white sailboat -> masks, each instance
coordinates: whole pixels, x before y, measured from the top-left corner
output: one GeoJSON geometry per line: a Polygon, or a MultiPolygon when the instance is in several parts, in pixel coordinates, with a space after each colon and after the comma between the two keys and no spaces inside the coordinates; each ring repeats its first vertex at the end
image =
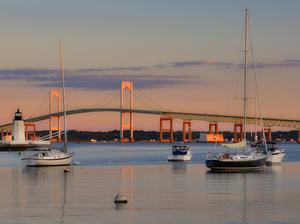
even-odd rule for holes
{"type": "Polygon", "coordinates": [[[72,162],[72,155],[67,152],[67,127],[66,110],[65,89],[65,82],[63,52],[63,43],[61,39],[60,44],[60,49],[61,67],[62,87],[63,95],[63,99],[64,121],[64,142],[63,147],[61,150],[50,148],[46,150],[36,151],[25,151],[23,154],[21,159],[26,163],[26,166],[49,166],[70,165],[72,162]]]}
{"type": "Polygon", "coordinates": [[[248,146],[246,139],[247,107],[247,99],[248,101],[247,92],[247,59],[248,37],[248,8],[245,11],[245,32],[244,66],[243,85],[244,83],[243,96],[243,128],[244,138],[241,142],[237,143],[229,144],[223,144],[226,148],[237,149],[243,149],[243,153],[228,153],[230,152],[215,154],[209,153],[206,157],[206,166],[212,170],[232,171],[236,171],[253,170],[261,169],[265,166],[267,155],[254,151],[247,153],[248,146]]]}

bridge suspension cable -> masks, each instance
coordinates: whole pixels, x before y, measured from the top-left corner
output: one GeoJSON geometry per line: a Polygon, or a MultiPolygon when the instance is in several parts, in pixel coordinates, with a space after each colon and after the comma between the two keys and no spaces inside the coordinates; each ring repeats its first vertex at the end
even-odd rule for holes
{"type": "Polygon", "coordinates": [[[142,95],[142,96],[143,97],[139,97],[137,94],[136,97],[145,104],[150,106],[152,109],[157,110],[171,112],[173,111],[168,108],[163,107],[155,102],[146,95],[142,89],[137,89],[136,92],[142,95]],[[143,98],[141,98],[144,97],[145,99],[144,101],[143,98]]]}
{"type": "Polygon", "coordinates": [[[108,104],[113,102],[119,99],[119,95],[118,97],[119,91],[119,84],[116,84],[114,88],[112,89],[105,95],[96,103],[89,106],[90,107],[94,108],[96,107],[107,106],[108,104]]]}
{"type": "Polygon", "coordinates": [[[32,112],[32,113],[29,114],[28,117],[29,118],[35,117],[42,114],[46,114],[47,113],[49,109],[47,108],[48,106],[49,92],[47,92],[47,93],[41,102],[32,112]]]}

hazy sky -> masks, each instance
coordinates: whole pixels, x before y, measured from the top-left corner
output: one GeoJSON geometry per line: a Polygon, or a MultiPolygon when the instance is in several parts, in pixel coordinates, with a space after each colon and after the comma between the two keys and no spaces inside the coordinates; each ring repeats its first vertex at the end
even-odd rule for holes
{"type": "MultiPolygon", "coordinates": [[[[16,108],[20,107],[26,116],[47,112],[49,88],[59,86],[59,39],[64,39],[65,51],[65,61],[68,92],[68,106],[74,108],[96,104],[108,94],[108,102],[101,103],[105,106],[117,106],[117,90],[110,93],[122,79],[134,80],[136,89],[135,107],[163,107],[171,110],[208,113],[241,114],[240,100],[234,99],[240,97],[238,84],[241,80],[242,71],[238,66],[242,61],[242,32],[244,7],[250,9],[251,26],[263,114],[271,117],[299,119],[300,115],[300,107],[298,103],[300,76],[300,31],[299,27],[300,15],[300,1],[254,0],[249,1],[213,0],[202,1],[198,0],[85,0],[54,0],[50,1],[32,0],[0,1],[0,25],[1,29],[0,54],[0,86],[1,100],[0,123],[6,123],[10,121],[16,108]]],[[[119,114],[99,113],[95,114],[77,115],[70,118],[70,127],[85,130],[104,130],[118,128],[119,114]]],[[[158,117],[138,116],[134,125],[139,129],[158,129],[158,117]]],[[[204,127],[205,123],[199,123],[197,127],[204,127]]],[[[47,127],[45,121],[39,128],[47,127]]]]}

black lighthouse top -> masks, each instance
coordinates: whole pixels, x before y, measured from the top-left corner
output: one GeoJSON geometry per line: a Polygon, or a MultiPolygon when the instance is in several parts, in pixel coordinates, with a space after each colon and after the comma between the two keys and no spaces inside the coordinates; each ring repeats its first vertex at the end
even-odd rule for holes
{"type": "Polygon", "coordinates": [[[19,110],[18,108],[16,113],[15,111],[15,116],[14,120],[22,120],[22,114],[19,110]]]}

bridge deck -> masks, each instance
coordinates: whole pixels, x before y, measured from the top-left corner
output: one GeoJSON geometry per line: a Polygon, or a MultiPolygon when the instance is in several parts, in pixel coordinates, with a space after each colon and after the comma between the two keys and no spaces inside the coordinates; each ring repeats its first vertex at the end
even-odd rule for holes
{"type": "MultiPolygon", "coordinates": [[[[178,119],[189,120],[198,120],[210,122],[238,123],[243,123],[243,117],[239,116],[235,116],[212,114],[189,113],[183,112],[175,112],[165,111],[149,110],[135,109],[131,112],[136,113],[154,115],[167,116],[171,116],[178,119]]],[[[300,120],[281,119],[275,118],[263,118],[263,123],[265,127],[287,127],[291,128],[300,129],[300,120]]],[[[85,109],[76,109],[67,111],[67,115],[79,114],[81,113],[104,112],[120,112],[120,108],[87,108],[85,109]]],[[[57,112],[59,113],[48,114],[30,118],[25,119],[25,122],[35,122],[44,120],[49,119],[50,116],[63,116],[63,112],[57,112]]],[[[256,119],[252,117],[247,118],[247,124],[255,124],[256,119]]],[[[11,122],[10,124],[1,125],[0,130],[6,129],[12,126],[11,122]]],[[[123,111],[130,112],[132,110],[127,109],[123,109],[123,111]]]]}

